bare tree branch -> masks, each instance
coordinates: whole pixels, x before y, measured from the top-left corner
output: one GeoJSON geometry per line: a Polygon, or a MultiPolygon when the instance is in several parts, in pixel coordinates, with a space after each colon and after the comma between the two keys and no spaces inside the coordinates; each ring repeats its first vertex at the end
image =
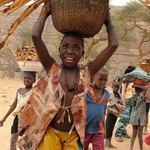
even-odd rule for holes
{"type": "Polygon", "coordinates": [[[87,49],[84,59],[88,59],[89,58],[92,51],[93,46],[97,44],[101,41],[105,41],[108,39],[99,34],[98,38],[95,37],[91,38],[91,41],[89,45],[88,44],[88,43],[87,42],[88,47],[87,45],[87,49]]]}

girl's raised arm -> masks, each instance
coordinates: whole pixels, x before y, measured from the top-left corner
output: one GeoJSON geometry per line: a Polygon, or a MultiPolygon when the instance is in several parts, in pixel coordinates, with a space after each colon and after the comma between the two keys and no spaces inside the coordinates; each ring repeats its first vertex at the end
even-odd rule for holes
{"type": "Polygon", "coordinates": [[[108,37],[108,44],[106,48],[102,51],[90,65],[89,67],[91,75],[92,76],[105,65],[110,58],[116,50],[117,49],[119,44],[116,33],[111,21],[109,12],[108,11],[108,16],[105,21],[104,24],[105,24],[108,37]]]}
{"type": "Polygon", "coordinates": [[[47,73],[48,73],[51,67],[55,60],[51,57],[47,49],[45,44],[44,43],[42,39],[42,35],[45,23],[50,14],[50,11],[47,9],[45,9],[45,10],[42,14],[38,19],[35,24],[32,31],[32,39],[38,55],[39,59],[47,73]]]}

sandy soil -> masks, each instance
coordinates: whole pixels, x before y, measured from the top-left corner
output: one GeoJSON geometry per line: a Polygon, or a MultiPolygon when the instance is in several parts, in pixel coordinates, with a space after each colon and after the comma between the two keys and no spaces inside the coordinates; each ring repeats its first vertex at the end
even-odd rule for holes
{"type": "MultiPolygon", "coordinates": [[[[12,103],[15,97],[17,89],[24,86],[21,80],[17,79],[12,79],[6,78],[8,79],[0,79],[0,120],[3,117],[8,110],[12,103]]],[[[10,115],[5,122],[3,127],[0,127],[0,150],[9,150],[10,132],[11,124],[12,126],[13,117],[14,116],[10,115]]],[[[124,138],[123,140],[125,141],[121,142],[117,142],[113,136],[112,142],[116,147],[119,150],[129,150],[130,140],[131,139],[124,138]]],[[[137,137],[134,147],[134,150],[139,150],[138,139],[137,137]]],[[[129,125],[127,129],[130,136],[131,136],[132,132],[132,129],[130,125],[129,125]]],[[[150,147],[148,146],[144,143],[144,150],[150,150],[150,147]]],[[[150,127],[148,127],[149,132],[150,131],[150,127]]],[[[110,148],[110,150],[116,150],[111,148],[110,148]]]]}

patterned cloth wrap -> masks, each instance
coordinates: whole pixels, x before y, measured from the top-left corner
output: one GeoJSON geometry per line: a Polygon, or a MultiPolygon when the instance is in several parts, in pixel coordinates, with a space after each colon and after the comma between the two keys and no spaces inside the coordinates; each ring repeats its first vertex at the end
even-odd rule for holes
{"type": "Polygon", "coordinates": [[[134,82],[135,79],[139,79],[143,82],[150,82],[150,76],[147,74],[148,73],[139,68],[136,68],[135,70],[129,73],[125,74],[118,75],[118,79],[119,78],[125,82],[134,82]]]}
{"type": "Polygon", "coordinates": [[[143,92],[139,94],[137,94],[137,93],[132,96],[131,99],[131,111],[130,120],[130,124],[136,126],[140,125],[143,126],[145,125],[146,115],[146,107],[145,98],[143,92]]]}
{"type": "Polygon", "coordinates": [[[127,132],[126,127],[128,126],[130,117],[131,107],[131,101],[132,100],[128,99],[126,100],[125,101],[126,109],[121,111],[120,115],[121,115],[120,119],[118,120],[117,127],[115,135],[115,137],[122,137],[123,135],[127,135],[127,132]]]}
{"type": "MultiPolygon", "coordinates": [[[[22,136],[17,143],[19,148],[23,150],[27,149],[30,150],[35,150],[38,146],[44,135],[50,123],[54,117],[61,107],[61,103],[62,97],[66,95],[65,94],[59,82],[61,70],[62,68],[60,65],[55,63],[51,68],[51,69],[47,77],[39,81],[37,85],[34,89],[28,101],[18,116],[19,122],[18,127],[19,125],[19,134],[24,136],[22,136]]],[[[80,142],[83,143],[84,136],[85,130],[85,113],[84,109],[85,99],[85,94],[88,89],[90,79],[88,67],[87,66],[81,67],[79,65],[80,73],[80,80],[77,89],[82,85],[83,89],[80,93],[78,89],[73,99],[70,107],[72,112],[74,124],[74,126],[80,138],[80,142]]]]}

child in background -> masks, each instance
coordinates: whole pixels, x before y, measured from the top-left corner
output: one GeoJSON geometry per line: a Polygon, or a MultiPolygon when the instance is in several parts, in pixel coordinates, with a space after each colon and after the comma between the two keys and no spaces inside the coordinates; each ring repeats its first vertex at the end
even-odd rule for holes
{"type": "Polygon", "coordinates": [[[143,128],[145,124],[146,116],[146,109],[145,94],[144,87],[142,88],[137,85],[134,85],[135,89],[135,93],[136,92],[131,98],[132,105],[130,119],[130,123],[132,126],[133,131],[131,139],[130,148],[130,150],[133,150],[133,148],[136,136],[138,135],[140,150],[143,150],[143,128]]]}
{"type": "Polygon", "coordinates": [[[86,95],[86,102],[85,106],[86,112],[86,124],[85,135],[84,146],[84,150],[88,150],[89,145],[91,142],[93,149],[94,150],[104,150],[104,135],[105,129],[104,131],[104,126],[106,107],[109,96],[109,92],[105,89],[106,83],[108,79],[108,70],[104,68],[102,68],[99,72],[95,74],[93,78],[93,82],[91,85],[89,90],[86,95]]]}
{"type": "MultiPolygon", "coordinates": [[[[131,108],[129,107],[131,107],[131,103],[130,99],[132,96],[134,92],[134,88],[132,87],[133,83],[123,82],[121,88],[121,99],[123,103],[126,107],[126,109],[121,111],[120,117],[117,123],[117,127],[115,135],[115,139],[119,142],[123,142],[123,138],[122,137],[130,138],[131,137],[127,134],[127,130],[126,128],[129,124],[130,112],[131,108]]],[[[133,66],[128,66],[124,73],[125,74],[129,73],[135,70],[137,68],[133,66]]]]}
{"type": "Polygon", "coordinates": [[[113,91],[109,93],[111,94],[110,95],[109,106],[107,107],[111,107],[109,108],[113,110],[109,112],[111,113],[109,113],[107,114],[106,123],[106,147],[115,148],[111,143],[111,140],[115,124],[117,120],[117,117],[121,116],[120,115],[120,110],[124,109],[125,107],[124,108],[122,104],[121,103],[121,96],[119,92],[118,92],[120,88],[120,83],[115,81],[114,81],[112,85],[112,87],[113,91]]]}
{"type": "Polygon", "coordinates": [[[147,86],[145,95],[146,99],[146,121],[144,130],[143,134],[147,134],[147,130],[149,119],[148,120],[149,115],[150,101],[150,81],[148,85],[149,86],[147,86]]]}
{"type": "Polygon", "coordinates": [[[25,86],[24,88],[20,88],[17,90],[16,97],[13,103],[6,114],[0,121],[0,126],[3,126],[3,124],[6,120],[9,115],[13,112],[14,117],[13,124],[11,128],[11,137],[10,146],[10,150],[16,150],[16,143],[18,139],[18,114],[21,108],[22,108],[29,98],[30,94],[31,96],[32,86],[35,81],[36,73],[34,72],[29,72],[27,71],[25,72],[24,73],[23,81],[25,86]]]}

